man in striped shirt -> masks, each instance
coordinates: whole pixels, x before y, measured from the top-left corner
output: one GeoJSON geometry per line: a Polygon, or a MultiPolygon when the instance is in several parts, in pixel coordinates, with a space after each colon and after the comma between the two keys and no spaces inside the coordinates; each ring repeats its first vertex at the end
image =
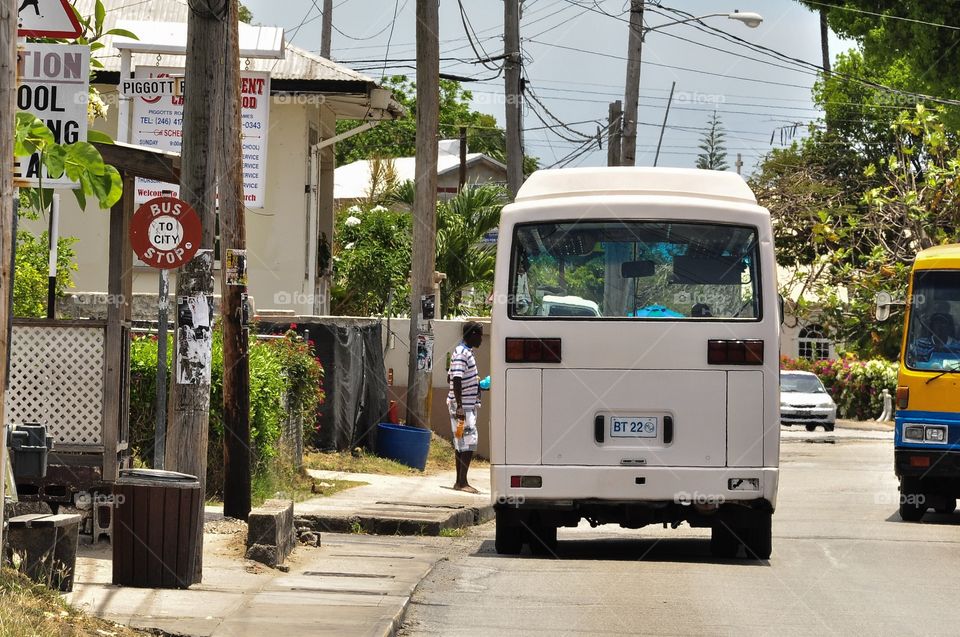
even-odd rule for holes
{"type": "Polygon", "coordinates": [[[477,414],[480,404],[479,376],[473,350],[482,344],[482,326],[475,322],[466,322],[463,328],[463,340],[457,345],[452,354],[448,374],[449,390],[447,400],[451,421],[454,448],[456,453],[457,475],[453,489],[475,494],[479,492],[467,482],[467,473],[478,441],[477,414]]]}

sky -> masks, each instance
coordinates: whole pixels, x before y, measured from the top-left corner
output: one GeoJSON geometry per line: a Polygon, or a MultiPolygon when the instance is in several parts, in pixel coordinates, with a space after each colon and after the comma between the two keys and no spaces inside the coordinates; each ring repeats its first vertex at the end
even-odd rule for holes
{"type": "MultiPolygon", "coordinates": [[[[802,134],[802,127],[821,115],[810,98],[816,72],[756,51],[693,24],[666,24],[684,17],[670,12],[670,8],[698,16],[739,11],[760,13],[765,21],[754,30],[724,16],[705,18],[702,22],[746,41],[819,66],[821,59],[819,17],[794,0],[661,0],[647,2],[644,25],[649,28],[643,47],[636,165],[652,166],[672,83],[676,84],[658,162],[658,166],[693,167],[708,118],[716,111],[725,129],[730,171],[741,153],[744,175],[751,173],[762,155],[802,134]]],[[[606,123],[609,102],[623,98],[630,0],[524,0],[520,26],[524,71],[531,92],[524,109],[524,152],[539,158],[542,168],[568,161],[570,166],[606,166],[606,142],[600,150],[595,140],[585,145],[581,136],[558,126],[556,119],[583,135],[592,136],[606,123]]],[[[403,74],[415,77],[415,0],[334,0],[331,59],[378,79],[386,75],[403,74]]],[[[463,84],[471,92],[473,109],[495,116],[502,127],[504,120],[504,82],[497,69],[478,64],[456,0],[440,1],[441,71],[480,80],[463,84]]],[[[322,0],[242,0],[254,14],[254,23],[284,27],[288,43],[319,53],[322,0]]],[[[499,0],[461,0],[480,55],[497,55],[503,51],[503,2],[499,0]]],[[[830,35],[830,57],[854,45],[830,35]]]]}

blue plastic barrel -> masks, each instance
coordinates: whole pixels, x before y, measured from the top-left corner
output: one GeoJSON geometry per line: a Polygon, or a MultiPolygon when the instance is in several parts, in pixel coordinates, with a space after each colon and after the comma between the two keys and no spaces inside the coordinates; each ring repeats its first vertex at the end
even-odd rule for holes
{"type": "Polygon", "coordinates": [[[379,456],[395,460],[410,467],[423,471],[427,461],[432,433],[429,429],[386,423],[378,424],[376,451],[379,456]]]}

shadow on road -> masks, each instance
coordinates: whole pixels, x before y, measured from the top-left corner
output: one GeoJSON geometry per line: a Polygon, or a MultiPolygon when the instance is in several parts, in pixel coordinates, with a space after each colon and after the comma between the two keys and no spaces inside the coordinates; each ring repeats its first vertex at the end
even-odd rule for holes
{"type": "Polygon", "coordinates": [[[706,539],[681,538],[671,539],[649,538],[645,539],[601,538],[585,540],[565,540],[561,538],[557,547],[556,554],[552,556],[533,556],[527,546],[519,556],[503,556],[497,554],[493,540],[484,541],[474,555],[478,557],[489,557],[503,559],[540,559],[589,560],[667,562],[686,563],[710,563],[749,567],[759,567],[770,566],[769,561],[740,558],[734,559],[723,559],[713,557],[710,552],[710,542],[706,539]]]}
{"type": "Polygon", "coordinates": [[[950,526],[960,526],[960,513],[944,514],[937,513],[930,511],[926,513],[920,522],[911,522],[903,521],[896,510],[884,520],[886,521],[900,524],[911,525],[927,525],[950,526]]]}

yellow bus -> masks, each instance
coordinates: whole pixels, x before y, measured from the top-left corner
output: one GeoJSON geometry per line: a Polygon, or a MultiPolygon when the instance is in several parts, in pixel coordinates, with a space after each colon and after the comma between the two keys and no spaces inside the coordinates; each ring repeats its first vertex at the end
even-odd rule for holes
{"type": "MultiPolygon", "coordinates": [[[[956,499],[960,492],[960,332],[960,243],[931,248],[918,253],[913,266],[906,305],[904,333],[899,365],[895,438],[895,470],[900,482],[900,517],[906,521],[919,521],[931,508],[940,513],[952,513],[956,507],[956,499]]],[[[884,318],[889,312],[889,298],[878,301],[878,318],[884,318]]]]}

